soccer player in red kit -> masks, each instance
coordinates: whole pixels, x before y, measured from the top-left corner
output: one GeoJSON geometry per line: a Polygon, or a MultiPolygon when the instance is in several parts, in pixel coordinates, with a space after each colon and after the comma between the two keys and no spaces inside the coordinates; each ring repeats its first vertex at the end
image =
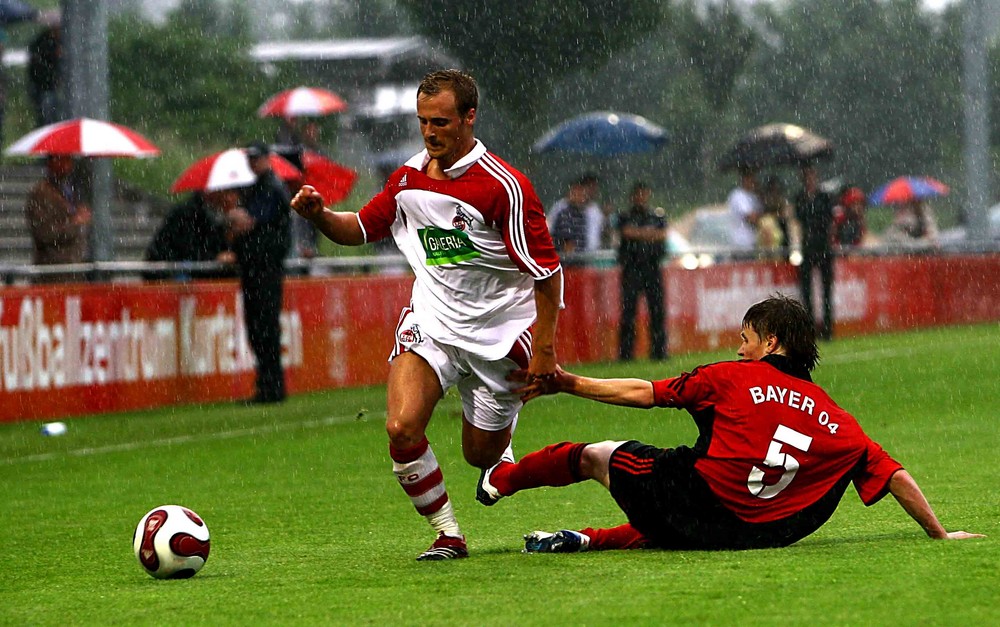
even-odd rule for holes
{"type": "Polygon", "coordinates": [[[630,522],[611,529],[564,530],[553,533],[537,531],[525,536],[527,551],[552,552],[653,547],[669,549],[749,549],[787,546],[814,532],[831,517],[850,482],[866,505],[873,505],[889,492],[932,539],[968,539],[982,535],[945,531],[915,482],[902,466],[865,434],[856,420],[833,401],[809,376],[818,359],[813,321],[799,302],[779,295],[751,306],[742,321],[740,360],[704,365],[674,378],[652,382],[636,379],[600,379],[583,377],[558,369],[555,380],[530,382],[522,388],[525,400],[558,391],[611,404],[644,408],[669,407],[688,410],[700,431],[695,445],[664,449],[637,442],[559,443],[530,454],[517,463],[500,462],[483,476],[476,498],[487,505],[521,490],[543,486],[562,486],[592,478],[607,487],[630,522]]]}

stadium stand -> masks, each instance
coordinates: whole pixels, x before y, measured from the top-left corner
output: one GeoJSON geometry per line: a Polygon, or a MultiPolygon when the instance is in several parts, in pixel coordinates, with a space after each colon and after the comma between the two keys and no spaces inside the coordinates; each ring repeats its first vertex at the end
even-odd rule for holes
{"type": "MultiPolygon", "coordinates": [[[[42,163],[0,163],[0,264],[30,264],[32,244],[25,219],[24,208],[26,196],[34,184],[45,175],[42,163]]],[[[115,180],[115,197],[112,204],[113,248],[116,260],[125,261],[142,260],[145,248],[169,207],[169,203],[115,180]]]]}

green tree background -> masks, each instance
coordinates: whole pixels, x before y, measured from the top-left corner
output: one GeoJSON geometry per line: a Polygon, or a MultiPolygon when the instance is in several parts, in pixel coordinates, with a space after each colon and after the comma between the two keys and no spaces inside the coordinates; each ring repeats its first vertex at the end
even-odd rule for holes
{"type": "MultiPolygon", "coordinates": [[[[775,121],[798,123],[834,140],[837,158],[824,166],[824,174],[869,190],[893,176],[905,173],[934,175],[954,185],[961,185],[961,5],[954,5],[939,14],[922,10],[919,0],[788,0],[778,3],[760,3],[633,0],[569,0],[551,3],[485,3],[468,0],[381,0],[363,5],[339,0],[305,0],[293,6],[291,22],[281,36],[309,38],[420,34],[446,49],[479,79],[484,93],[479,132],[489,146],[529,173],[547,203],[562,193],[566,180],[587,168],[605,177],[607,199],[618,204],[629,181],[641,177],[653,183],[659,201],[676,213],[696,205],[721,201],[733,183],[732,176],[715,171],[714,158],[748,128],[775,121]],[[604,109],[638,113],[667,128],[672,140],[662,153],[607,160],[530,153],[530,146],[545,129],[574,114],[604,109]]],[[[119,175],[163,196],[171,180],[194,158],[227,146],[274,135],[274,121],[256,119],[256,107],[275,91],[311,81],[288,70],[266,73],[248,58],[249,44],[260,32],[247,0],[185,0],[164,24],[152,25],[127,14],[114,18],[110,31],[112,118],[142,130],[165,150],[160,160],[115,163],[119,175]]],[[[990,54],[994,144],[1000,143],[1000,93],[995,80],[1000,51],[994,44],[990,54]]],[[[13,113],[7,136],[27,130],[27,115],[13,113]]],[[[780,171],[790,187],[796,185],[793,171],[780,171]]],[[[957,206],[961,195],[956,193],[942,204],[957,206]]]]}

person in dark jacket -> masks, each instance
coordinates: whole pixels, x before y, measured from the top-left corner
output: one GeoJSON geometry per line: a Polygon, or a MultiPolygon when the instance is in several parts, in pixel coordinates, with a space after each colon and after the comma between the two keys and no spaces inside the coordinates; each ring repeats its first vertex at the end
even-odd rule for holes
{"type": "Polygon", "coordinates": [[[664,290],[660,262],[665,252],[665,243],[667,236],[667,221],[664,209],[650,207],[651,188],[643,182],[636,182],[632,190],[630,208],[618,217],[619,242],[618,261],[621,271],[621,297],[622,305],[620,325],[619,359],[625,361],[632,360],[637,302],[640,295],[644,296],[649,314],[650,344],[650,358],[656,360],[667,359],[667,339],[664,308],[664,290]]]}
{"type": "MultiPolygon", "coordinates": [[[[74,162],[71,156],[54,154],[46,157],[46,176],[32,187],[26,198],[25,213],[33,244],[32,262],[37,265],[85,263],[89,260],[88,240],[92,215],[88,205],[82,201],[80,191],[73,181],[74,162]]],[[[80,280],[83,275],[68,273],[48,274],[37,276],[35,282],[59,282],[80,280]]]]}
{"type": "Polygon", "coordinates": [[[803,187],[796,196],[794,203],[796,217],[800,225],[802,241],[802,262],[799,269],[800,291],[803,303],[815,322],[816,318],[813,303],[812,278],[814,269],[819,269],[822,286],[823,318],[819,328],[819,338],[827,340],[832,339],[833,316],[834,253],[832,249],[832,230],[834,210],[834,202],[830,195],[820,189],[818,175],[815,165],[806,162],[801,169],[803,187]]]}
{"type": "Polygon", "coordinates": [[[286,397],[284,375],[281,358],[280,315],[283,295],[284,263],[290,247],[290,195],[286,187],[273,171],[270,164],[270,149],[264,142],[256,142],[247,148],[250,167],[257,176],[256,182],[245,191],[244,208],[230,211],[230,222],[234,233],[233,246],[239,265],[248,340],[257,362],[256,393],[248,403],[281,403],[286,397]]]}
{"type": "Polygon", "coordinates": [[[37,127],[63,120],[60,89],[62,88],[62,62],[63,50],[60,24],[55,23],[42,30],[28,46],[28,59],[27,72],[29,95],[34,107],[37,127]]]}
{"type": "MultiPolygon", "coordinates": [[[[197,192],[173,207],[157,230],[145,252],[145,260],[153,262],[214,261],[233,265],[237,259],[229,247],[226,214],[238,205],[238,190],[232,189],[203,193],[197,192]]],[[[163,271],[152,271],[144,274],[145,279],[180,278],[219,278],[235,276],[235,269],[196,270],[182,273],[163,271]]]]}

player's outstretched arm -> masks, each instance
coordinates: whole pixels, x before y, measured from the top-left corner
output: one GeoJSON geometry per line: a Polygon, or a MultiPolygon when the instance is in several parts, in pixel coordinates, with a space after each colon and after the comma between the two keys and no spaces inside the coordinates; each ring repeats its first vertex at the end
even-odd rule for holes
{"type": "Polygon", "coordinates": [[[360,245],[365,243],[364,234],[358,221],[357,213],[349,212],[335,212],[325,208],[321,194],[310,185],[303,185],[291,202],[292,208],[300,215],[311,222],[318,230],[335,243],[343,245],[360,245]]]}
{"type": "Polygon", "coordinates": [[[899,470],[891,478],[889,484],[889,491],[904,509],[925,531],[933,539],[969,539],[986,537],[981,534],[975,534],[962,531],[949,532],[942,526],[916,482],[909,473],[904,470],[899,470]]]}
{"type": "Polygon", "coordinates": [[[605,379],[585,377],[562,371],[561,376],[557,376],[560,391],[584,398],[609,404],[643,408],[653,407],[654,397],[652,382],[646,380],[634,378],[605,379]]]}
{"type": "Polygon", "coordinates": [[[557,367],[554,377],[532,379],[526,370],[516,371],[509,376],[511,380],[525,382],[524,386],[515,390],[524,402],[540,396],[562,392],[608,404],[645,408],[653,407],[654,398],[652,382],[646,380],[629,378],[611,379],[603,379],[580,376],[557,367]]]}

